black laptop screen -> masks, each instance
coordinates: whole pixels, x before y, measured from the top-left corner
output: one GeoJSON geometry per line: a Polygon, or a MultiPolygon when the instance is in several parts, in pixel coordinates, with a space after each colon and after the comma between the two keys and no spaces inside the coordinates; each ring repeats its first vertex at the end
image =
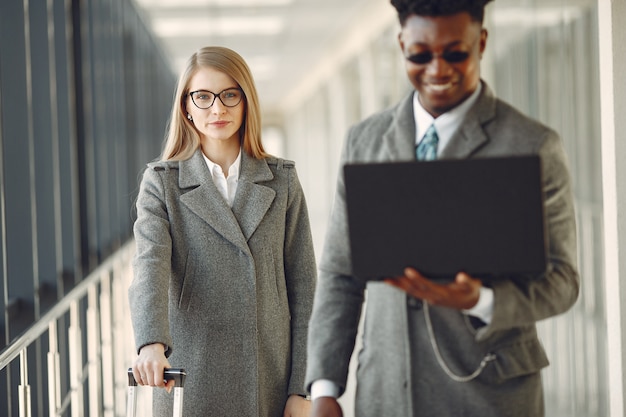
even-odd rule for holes
{"type": "Polygon", "coordinates": [[[431,279],[451,279],[461,270],[484,280],[517,275],[539,274],[546,270],[546,246],[540,161],[538,156],[391,163],[349,164],[344,166],[344,172],[353,272],[355,276],[368,280],[401,275],[404,267],[412,266],[431,279]]]}

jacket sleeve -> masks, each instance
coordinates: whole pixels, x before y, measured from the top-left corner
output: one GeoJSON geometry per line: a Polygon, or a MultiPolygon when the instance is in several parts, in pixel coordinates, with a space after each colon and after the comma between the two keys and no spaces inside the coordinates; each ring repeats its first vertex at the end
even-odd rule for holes
{"type": "Polygon", "coordinates": [[[577,268],[577,245],[575,212],[569,172],[565,153],[560,139],[556,133],[550,130],[546,133],[547,137],[542,143],[539,153],[541,160],[544,195],[545,224],[547,237],[548,265],[546,272],[541,276],[527,279],[498,281],[493,284],[494,294],[494,302],[493,321],[477,333],[477,340],[485,340],[495,332],[516,327],[533,325],[538,321],[560,314],[568,310],[577,300],[580,286],[577,268]]]}
{"type": "Polygon", "coordinates": [[[289,168],[289,194],[287,203],[284,254],[284,266],[291,318],[291,343],[292,355],[291,372],[288,393],[302,395],[306,392],[303,390],[307,356],[306,343],[316,281],[316,266],[310,225],[305,197],[294,166],[289,168]]]}
{"type": "Polygon", "coordinates": [[[134,276],[128,292],[131,316],[135,337],[136,347],[138,351],[145,345],[160,342],[167,346],[166,357],[171,354],[173,345],[170,334],[168,316],[168,294],[171,265],[172,241],[169,231],[170,227],[166,205],[164,187],[159,173],[154,168],[150,167],[144,171],[136,204],[137,218],[134,224],[134,235],[136,246],[136,252],[133,261],[133,268],[134,276]]]}
{"type": "MultiPolygon", "coordinates": [[[[325,244],[320,264],[320,271],[315,297],[308,338],[309,359],[307,364],[306,387],[309,391],[312,383],[319,379],[327,379],[333,381],[340,389],[340,396],[344,392],[348,375],[350,359],[353,352],[364,298],[365,284],[351,276],[351,268],[348,228],[345,203],[345,192],[342,169],[338,174],[337,188],[330,219],[326,233],[325,244]]],[[[351,128],[344,146],[341,167],[348,158],[351,139],[355,134],[355,129],[351,128]]]]}

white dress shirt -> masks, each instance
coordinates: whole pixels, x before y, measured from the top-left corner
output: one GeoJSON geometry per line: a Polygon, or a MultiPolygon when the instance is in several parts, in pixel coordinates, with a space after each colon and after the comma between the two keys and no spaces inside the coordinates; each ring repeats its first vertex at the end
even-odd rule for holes
{"type": "Polygon", "coordinates": [[[238,184],[238,179],[240,170],[241,158],[241,148],[237,157],[237,158],[229,168],[227,177],[226,178],[221,167],[212,161],[203,153],[203,156],[211,174],[213,181],[220,193],[227,202],[232,209],[232,207],[238,184]]]}
{"type": "MultiPolygon", "coordinates": [[[[414,117],[416,125],[416,147],[424,136],[429,127],[434,124],[439,140],[437,151],[438,156],[445,148],[462,123],[469,110],[477,100],[482,89],[482,85],[480,83],[477,89],[463,102],[449,111],[441,115],[435,119],[424,109],[419,101],[418,95],[415,91],[413,102],[414,106],[414,117]]],[[[486,287],[481,287],[479,301],[473,308],[467,310],[463,310],[464,313],[477,317],[487,324],[491,322],[493,310],[493,290],[486,287]]]]}
{"type": "MultiPolygon", "coordinates": [[[[417,146],[424,136],[429,127],[434,124],[439,139],[437,151],[438,156],[447,145],[462,123],[466,115],[469,110],[477,100],[482,89],[482,85],[480,84],[470,97],[454,108],[435,119],[422,107],[418,97],[418,93],[415,91],[413,102],[414,106],[414,116],[416,128],[416,138],[415,142],[417,146]]],[[[473,308],[467,310],[463,310],[463,313],[477,317],[487,324],[490,324],[492,319],[494,298],[493,289],[482,286],[480,290],[480,294],[478,302],[473,308]]],[[[332,380],[320,379],[313,382],[311,389],[311,400],[321,397],[330,397],[337,398],[339,394],[339,388],[332,380]]]]}

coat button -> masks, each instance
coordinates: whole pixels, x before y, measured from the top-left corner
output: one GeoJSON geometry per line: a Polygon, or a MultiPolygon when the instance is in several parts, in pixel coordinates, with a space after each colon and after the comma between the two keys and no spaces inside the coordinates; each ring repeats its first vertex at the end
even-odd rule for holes
{"type": "Polygon", "coordinates": [[[421,310],[423,308],[423,304],[422,300],[409,296],[407,296],[407,304],[409,308],[417,310],[421,310]]]}

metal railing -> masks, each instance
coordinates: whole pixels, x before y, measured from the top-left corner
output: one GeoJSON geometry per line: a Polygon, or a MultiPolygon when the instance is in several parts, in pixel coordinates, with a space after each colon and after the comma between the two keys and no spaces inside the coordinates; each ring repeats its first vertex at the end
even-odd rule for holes
{"type": "MultiPolygon", "coordinates": [[[[131,261],[135,246],[132,239],[94,270],[41,318],[0,353],[0,371],[19,359],[19,371],[18,404],[20,417],[31,417],[33,405],[28,377],[28,348],[36,342],[48,337],[47,370],[47,400],[50,417],[69,415],[73,417],[96,416],[112,417],[124,416],[127,384],[126,370],[133,359],[134,345],[126,298],[127,290],[132,276],[131,261]],[[59,346],[61,337],[65,338],[63,346],[67,345],[69,365],[61,370],[59,346]],[[69,314],[69,325],[67,329],[58,323],[69,314]],[[67,392],[61,392],[62,376],[68,383],[67,392]],[[86,362],[82,360],[84,351],[87,355],[86,362]],[[84,314],[81,305],[87,306],[84,314]]],[[[43,405],[35,404],[36,416],[43,405]]],[[[39,394],[38,399],[46,397],[39,394]]]]}

